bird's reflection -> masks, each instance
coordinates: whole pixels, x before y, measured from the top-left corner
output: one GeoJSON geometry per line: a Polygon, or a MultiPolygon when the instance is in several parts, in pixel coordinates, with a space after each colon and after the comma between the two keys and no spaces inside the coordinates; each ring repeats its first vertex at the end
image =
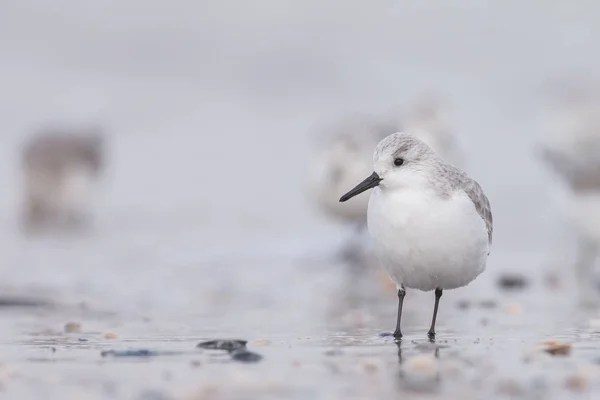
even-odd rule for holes
{"type": "Polygon", "coordinates": [[[403,347],[407,347],[408,342],[400,340],[394,341],[395,346],[396,345],[399,367],[397,374],[398,384],[398,388],[402,391],[407,390],[421,392],[429,392],[434,391],[438,388],[441,381],[440,372],[437,361],[440,357],[439,346],[435,344],[435,340],[430,340],[425,343],[418,343],[410,346],[410,352],[413,353],[413,349],[416,354],[412,354],[407,357],[403,354],[403,347]],[[429,353],[432,348],[432,353],[429,353]]]}
{"type": "MultiPolygon", "coordinates": [[[[431,346],[426,346],[427,347],[433,350],[431,354],[437,359],[440,359],[440,346],[436,345],[435,339],[429,338],[427,343],[431,344],[431,346]]],[[[397,349],[398,363],[401,364],[403,363],[403,339],[393,341],[397,349]]],[[[415,350],[420,354],[428,353],[427,351],[423,351],[425,346],[424,347],[422,344],[416,343],[413,348],[415,350]]]]}
{"type": "Polygon", "coordinates": [[[402,358],[402,340],[395,340],[394,342],[397,347],[397,351],[398,361],[399,364],[402,364],[403,359],[402,358]]]}

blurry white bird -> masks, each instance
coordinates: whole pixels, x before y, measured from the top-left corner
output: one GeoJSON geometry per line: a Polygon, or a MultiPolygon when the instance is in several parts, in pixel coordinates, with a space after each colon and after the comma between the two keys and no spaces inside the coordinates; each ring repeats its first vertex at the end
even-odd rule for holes
{"type": "Polygon", "coordinates": [[[592,286],[591,273],[599,254],[600,246],[600,102],[590,97],[571,92],[566,98],[565,104],[560,112],[555,112],[546,131],[548,135],[539,143],[538,154],[541,159],[560,179],[566,190],[566,215],[577,232],[577,254],[575,263],[576,277],[580,292],[582,303],[597,302],[597,288],[592,286]]]}
{"type": "Polygon", "coordinates": [[[367,193],[357,197],[354,202],[340,204],[338,200],[341,194],[349,187],[369,173],[372,168],[372,158],[373,150],[381,139],[397,129],[380,123],[374,118],[363,115],[353,115],[345,118],[339,123],[322,130],[323,134],[320,138],[320,145],[311,164],[310,175],[311,192],[313,196],[313,201],[321,212],[331,218],[354,227],[356,236],[351,239],[342,251],[343,258],[355,260],[365,248],[365,240],[367,209],[369,197],[367,193]]]}

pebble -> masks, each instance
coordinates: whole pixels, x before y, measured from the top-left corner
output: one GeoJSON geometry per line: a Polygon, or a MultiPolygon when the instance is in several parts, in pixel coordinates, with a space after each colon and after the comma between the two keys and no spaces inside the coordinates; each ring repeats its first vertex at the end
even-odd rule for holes
{"type": "Polygon", "coordinates": [[[210,340],[212,341],[207,341],[199,343],[196,347],[200,348],[218,350],[235,351],[233,350],[243,349],[246,347],[247,341],[245,340],[210,340]]]}
{"type": "Polygon", "coordinates": [[[513,315],[517,315],[522,314],[523,310],[521,306],[518,304],[510,304],[506,309],[507,313],[513,315]]]}
{"type": "Polygon", "coordinates": [[[503,289],[509,290],[522,289],[526,288],[530,284],[525,276],[518,274],[505,274],[500,276],[497,282],[499,286],[503,289]]]}
{"type": "Polygon", "coordinates": [[[457,302],[457,307],[462,310],[466,310],[470,308],[471,307],[471,303],[467,300],[464,300],[464,299],[457,302]]]}
{"type": "Polygon", "coordinates": [[[255,339],[251,341],[250,344],[256,346],[267,346],[271,344],[271,341],[270,341],[266,339],[255,339]]]}
{"type": "Polygon", "coordinates": [[[244,349],[239,349],[231,352],[231,356],[233,360],[248,363],[253,363],[261,361],[264,358],[261,355],[244,349]]]}
{"type": "Polygon", "coordinates": [[[572,347],[571,344],[554,339],[549,339],[544,341],[540,346],[543,351],[552,355],[569,355],[572,347]]]}
{"type": "Polygon", "coordinates": [[[165,356],[169,356],[185,354],[183,352],[169,351],[155,351],[147,349],[132,349],[130,350],[106,350],[101,352],[101,356],[104,357],[110,356],[113,357],[142,357],[165,356]]]}
{"type": "Polygon", "coordinates": [[[107,340],[112,340],[117,338],[118,337],[116,333],[109,331],[102,334],[102,337],[107,340]]]}
{"type": "Polygon", "coordinates": [[[101,354],[102,357],[110,356],[117,357],[148,357],[156,355],[153,351],[145,349],[140,349],[138,350],[125,350],[121,351],[113,350],[102,351],[101,354]]]}
{"type": "Polygon", "coordinates": [[[69,333],[81,333],[81,324],[76,322],[67,322],[64,326],[64,332],[69,333]]]}

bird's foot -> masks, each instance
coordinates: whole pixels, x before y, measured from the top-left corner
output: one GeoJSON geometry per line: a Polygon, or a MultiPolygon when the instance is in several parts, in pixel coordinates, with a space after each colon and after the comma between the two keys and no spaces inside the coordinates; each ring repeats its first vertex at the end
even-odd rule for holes
{"type": "Polygon", "coordinates": [[[431,342],[435,342],[436,335],[435,331],[430,330],[427,334],[428,337],[431,342]]]}

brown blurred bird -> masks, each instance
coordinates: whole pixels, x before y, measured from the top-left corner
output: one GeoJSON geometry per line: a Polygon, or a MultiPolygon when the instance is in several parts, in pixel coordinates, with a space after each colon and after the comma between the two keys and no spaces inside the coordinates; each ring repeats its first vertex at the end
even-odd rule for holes
{"type": "Polygon", "coordinates": [[[24,231],[30,232],[45,228],[55,227],[66,228],[81,227],[85,221],[81,195],[90,181],[98,179],[104,167],[104,134],[96,128],[76,132],[52,129],[40,132],[24,144],[21,155],[21,165],[23,177],[22,206],[21,224],[24,231]]]}

